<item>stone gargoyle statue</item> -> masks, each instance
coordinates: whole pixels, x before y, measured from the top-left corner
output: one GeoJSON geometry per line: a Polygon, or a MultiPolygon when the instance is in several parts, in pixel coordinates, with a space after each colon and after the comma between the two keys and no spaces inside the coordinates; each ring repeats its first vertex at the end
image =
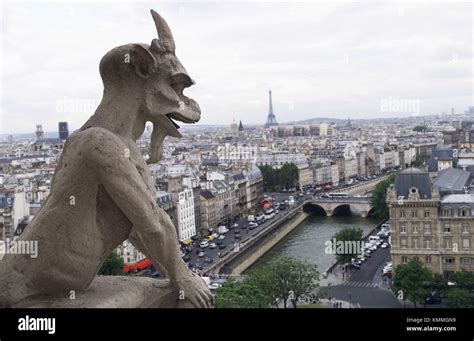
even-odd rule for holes
{"type": "Polygon", "coordinates": [[[20,302],[37,295],[67,296],[72,291],[80,292],[87,290],[107,256],[121,243],[127,239],[155,263],[161,274],[168,278],[177,299],[185,299],[190,307],[212,307],[213,298],[203,279],[193,274],[182,260],[175,228],[169,216],[157,204],[154,182],[146,164],[161,159],[163,139],[167,136],[181,137],[174,119],[186,123],[196,123],[200,118],[200,108],[194,100],[183,95],[183,90],[194,83],[176,56],[174,38],[168,25],[159,14],[150,10],[160,39],[153,39],[151,45],[141,44],[128,44],[114,48],[103,57],[100,63],[100,73],[104,86],[103,97],[96,111],[80,129],[70,136],[65,145],[52,181],[51,193],[29,226],[21,236],[20,240],[37,241],[38,249],[37,259],[29,255],[7,254],[0,262],[0,307],[15,307],[20,302]],[[136,144],[136,140],[143,134],[147,120],[153,123],[150,157],[146,162],[136,144]]]}

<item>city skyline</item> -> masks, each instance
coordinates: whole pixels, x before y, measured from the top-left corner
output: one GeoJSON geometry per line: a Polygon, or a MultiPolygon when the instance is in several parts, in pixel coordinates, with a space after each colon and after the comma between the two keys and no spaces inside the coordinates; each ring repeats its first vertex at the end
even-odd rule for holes
{"type": "MultiPolygon", "coordinates": [[[[338,119],[381,118],[449,113],[453,107],[458,114],[472,105],[472,3],[444,4],[369,3],[337,4],[317,3],[313,4],[259,3],[218,4],[202,2],[198,4],[183,3],[180,7],[166,2],[160,6],[178,40],[177,54],[197,84],[185,92],[200,103],[203,114],[200,124],[228,125],[233,119],[240,120],[246,125],[264,125],[268,112],[267,90],[272,89],[274,113],[279,123],[322,117],[338,119]],[[403,111],[383,110],[383,100],[416,101],[416,110],[403,111]]],[[[3,32],[2,109],[2,134],[31,132],[36,124],[42,124],[45,131],[55,130],[58,121],[68,121],[72,129],[80,127],[93,112],[100,101],[102,85],[96,69],[100,59],[113,46],[133,42],[149,44],[155,33],[143,16],[152,5],[148,3],[133,4],[120,3],[113,7],[92,3],[72,7],[62,4],[21,4],[5,3],[3,7],[4,28],[3,32]],[[111,17],[127,19],[119,24],[111,17]],[[20,23],[29,22],[27,27],[20,23]]]]}

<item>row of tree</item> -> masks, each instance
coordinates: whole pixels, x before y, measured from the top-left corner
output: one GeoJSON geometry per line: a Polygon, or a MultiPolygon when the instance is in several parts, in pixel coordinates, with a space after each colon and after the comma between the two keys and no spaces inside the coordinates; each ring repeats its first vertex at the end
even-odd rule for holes
{"type": "Polygon", "coordinates": [[[463,269],[459,272],[452,273],[449,278],[445,278],[441,275],[432,273],[418,258],[413,258],[406,264],[398,265],[395,270],[395,274],[392,284],[392,290],[398,297],[404,301],[409,300],[416,306],[418,304],[425,304],[426,297],[433,296],[441,298],[446,306],[454,308],[467,308],[474,307],[474,273],[463,269]]]}
{"type": "Polygon", "coordinates": [[[389,215],[389,211],[386,202],[386,198],[388,187],[395,182],[395,175],[391,174],[386,179],[379,182],[375,187],[372,193],[371,204],[373,211],[373,216],[379,219],[388,219],[389,215]]]}
{"type": "Polygon", "coordinates": [[[230,280],[216,291],[215,304],[216,308],[286,308],[290,306],[296,308],[300,299],[305,298],[311,300],[318,299],[315,290],[319,284],[319,273],[315,265],[290,257],[278,257],[270,262],[266,265],[253,269],[240,281],[229,279],[230,280]]]}
{"type": "Polygon", "coordinates": [[[293,163],[286,163],[280,168],[274,168],[268,165],[259,166],[259,168],[262,173],[264,184],[265,189],[268,191],[279,191],[283,188],[288,189],[297,185],[299,179],[297,166],[293,163]]]}

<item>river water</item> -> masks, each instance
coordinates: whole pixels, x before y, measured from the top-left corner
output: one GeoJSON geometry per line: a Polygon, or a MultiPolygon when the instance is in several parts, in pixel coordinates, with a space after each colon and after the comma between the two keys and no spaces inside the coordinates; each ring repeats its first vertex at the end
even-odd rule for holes
{"type": "Polygon", "coordinates": [[[372,218],[363,218],[355,216],[334,217],[318,216],[311,216],[291,232],[255,263],[254,263],[250,269],[254,267],[263,265],[269,261],[280,255],[295,257],[317,265],[318,270],[322,272],[326,271],[330,266],[336,262],[336,256],[325,252],[325,243],[331,239],[335,233],[343,229],[348,228],[358,227],[362,229],[365,235],[371,231],[377,224],[379,220],[372,218]]]}

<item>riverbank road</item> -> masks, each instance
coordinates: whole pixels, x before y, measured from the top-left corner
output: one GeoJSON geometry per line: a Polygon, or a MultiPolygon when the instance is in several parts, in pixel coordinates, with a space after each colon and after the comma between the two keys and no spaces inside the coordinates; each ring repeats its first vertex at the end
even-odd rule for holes
{"type": "Polygon", "coordinates": [[[320,292],[325,292],[328,297],[348,302],[352,306],[359,306],[362,308],[400,308],[401,304],[387,287],[382,285],[382,279],[380,273],[385,263],[390,261],[390,248],[385,249],[378,248],[369,259],[364,262],[359,270],[353,270],[349,276],[342,281],[342,277],[340,272],[339,267],[335,267],[335,274],[329,274],[327,279],[333,279],[329,287],[322,284],[329,282],[321,282],[320,292]]]}

